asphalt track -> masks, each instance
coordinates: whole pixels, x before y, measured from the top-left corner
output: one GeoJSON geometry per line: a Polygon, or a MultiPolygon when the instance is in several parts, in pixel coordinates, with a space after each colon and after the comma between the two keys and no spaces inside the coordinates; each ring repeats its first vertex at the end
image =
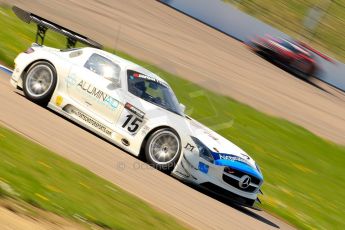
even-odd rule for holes
{"type": "MultiPolygon", "coordinates": [[[[240,43],[214,30],[155,1],[133,1],[79,0],[23,1],[15,0],[10,2],[67,27],[94,38],[108,46],[123,50],[135,56],[146,60],[208,88],[232,97],[265,112],[288,119],[303,126],[319,135],[344,144],[345,122],[343,115],[345,111],[345,101],[342,95],[334,96],[295,78],[251,53],[240,43]]],[[[65,157],[86,167],[93,172],[141,198],[158,208],[167,212],[195,228],[202,229],[264,229],[275,228],[290,229],[287,224],[265,213],[231,206],[209,197],[181,183],[174,179],[148,167],[133,157],[51,112],[28,101],[10,87],[8,77],[1,73],[0,78],[0,121],[6,125],[65,157]]]]}

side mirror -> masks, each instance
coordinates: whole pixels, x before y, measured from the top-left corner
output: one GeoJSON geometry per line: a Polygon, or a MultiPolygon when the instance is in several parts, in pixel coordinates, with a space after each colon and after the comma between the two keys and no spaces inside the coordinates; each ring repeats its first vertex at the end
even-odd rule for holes
{"type": "Polygon", "coordinates": [[[180,103],[179,105],[180,107],[181,112],[184,113],[186,108],[186,106],[180,103]]]}

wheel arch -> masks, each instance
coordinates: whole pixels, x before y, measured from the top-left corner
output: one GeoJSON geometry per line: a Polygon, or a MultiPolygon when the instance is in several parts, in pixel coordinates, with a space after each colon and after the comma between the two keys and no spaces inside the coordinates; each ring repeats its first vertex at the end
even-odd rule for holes
{"type": "Polygon", "coordinates": [[[55,71],[57,71],[56,68],[56,66],[50,61],[49,60],[40,58],[41,59],[37,59],[32,61],[28,64],[27,65],[22,72],[19,79],[20,79],[20,84],[17,85],[21,88],[23,88],[23,79],[25,75],[32,65],[33,65],[38,62],[46,62],[50,64],[54,67],[55,71]]]}
{"type": "MultiPolygon", "coordinates": [[[[170,129],[176,134],[182,144],[181,139],[181,138],[179,134],[175,129],[170,126],[166,125],[161,125],[159,126],[158,126],[149,131],[144,138],[141,144],[141,146],[139,152],[139,156],[138,154],[139,159],[144,160],[146,163],[145,148],[146,144],[149,138],[152,134],[158,130],[168,128],[170,129]]],[[[182,152],[182,147],[181,150],[182,152]]]]}

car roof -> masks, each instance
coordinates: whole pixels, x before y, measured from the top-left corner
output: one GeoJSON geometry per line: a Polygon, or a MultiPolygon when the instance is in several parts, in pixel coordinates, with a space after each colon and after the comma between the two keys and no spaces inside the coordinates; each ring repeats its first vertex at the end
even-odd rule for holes
{"type": "Polygon", "coordinates": [[[311,56],[311,53],[306,49],[293,40],[286,39],[281,37],[276,37],[278,38],[273,38],[278,41],[277,42],[281,41],[285,42],[289,44],[295,49],[309,56],[311,56]]]}
{"type": "Polygon", "coordinates": [[[119,65],[120,65],[121,68],[125,68],[127,70],[133,70],[145,75],[152,77],[156,79],[161,82],[168,84],[166,81],[155,74],[139,65],[134,63],[130,61],[120,57],[116,55],[106,51],[94,48],[89,47],[86,47],[81,49],[87,52],[85,53],[95,53],[100,55],[114,62],[119,65]]]}

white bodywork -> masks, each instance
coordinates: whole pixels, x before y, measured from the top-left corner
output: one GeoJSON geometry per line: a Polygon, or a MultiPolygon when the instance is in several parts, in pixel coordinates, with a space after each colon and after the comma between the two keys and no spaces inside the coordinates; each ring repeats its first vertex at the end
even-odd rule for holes
{"type": "Polygon", "coordinates": [[[23,77],[28,67],[33,63],[39,60],[49,61],[55,67],[57,74],[57,84],[48,107],[99,135],[138,157],[142,150],[142,143],[152,131],[164,127],[169,127],[175,130],[181,139],[182,152],[179,160],[172,173],[176,177],[195,184],[202,185],[206,183],[211,183],[225,190],[251,201],[255,201],[263,180],[260,171],[253,160],[242,150],[232,143],[206,127],[185,115],[172,112],[141,99],[128,91],[128,81],[127,70],[133,70],[167,84],[164,80],[140,66],[104,51],[92,48],[86,48],[63,51],[43,46],[32,45],[33,52],[19,54],[15,61],[15,67],[10,83],[17,88],[23,88],[23,77]],[[231,166],[232,162],[240,162],[253,169],[261,179],[257,185],[252,184],[256,190],[249,192],[245,191],[237,186],[232,186],[223,180],[223,175],[226,174],[241,183],[241,177],[230,175],[224,171],[227,166],[231,166]],[[99,75],[84,67],[85,63],[93,54],[97,54],[110,60],[120,67],[119,81],[115,82],[99,75]],[[192,136],[196,138],[214,152],[213,154],[221,153],[220,164],[212,163],[199,156],[199,150],[192,136]],[[135,123],[123,127],[129,114],[139,118],[138,128],[135,123]],[[130,111],[125,106],[129,102],[135,109],[130,111]]]}

